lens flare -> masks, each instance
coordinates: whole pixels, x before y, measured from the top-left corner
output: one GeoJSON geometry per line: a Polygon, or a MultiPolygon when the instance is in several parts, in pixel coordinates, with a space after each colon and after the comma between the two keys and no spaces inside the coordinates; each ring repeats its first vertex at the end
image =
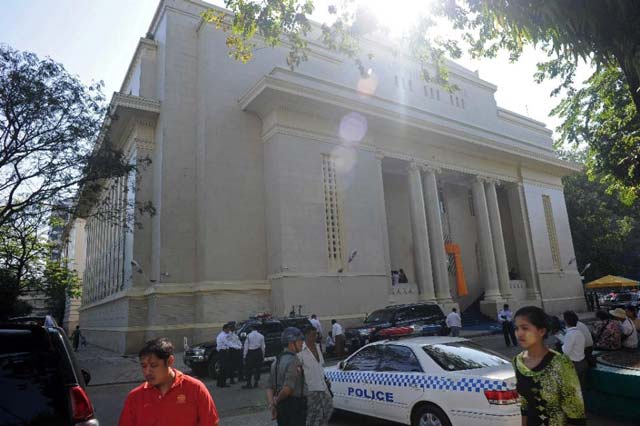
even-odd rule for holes
{"type": "Polygon", "coordinates": [[[361,141],[367,133],[368,127],[367,119],[362,115],[356,112],[352,112],[342,117],[339,127],[339,135],[342,140],[348,143],[357,143],[361,141]]]}

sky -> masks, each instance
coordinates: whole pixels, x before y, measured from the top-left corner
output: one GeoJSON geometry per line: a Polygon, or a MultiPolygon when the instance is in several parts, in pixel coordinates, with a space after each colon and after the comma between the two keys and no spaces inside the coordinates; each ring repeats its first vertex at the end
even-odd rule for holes
{"type": "MultiPolygon", "coordinates": [[[[48,56],[63,64],[66,69],[86,83],[102,80],[105,84],[104,92],[110,99],[110,94],[119,89],[139,39],[146,34],[159,0],[0,0],[0,42],[19,50],[28,50],[43,57],[48,56]]],[[[548,95],[555,85],[550,82],[540,85],[532,81],[536,63],[545,57],[530,47],[516,64],[509,64],[506,53],[493,60],[473,60],[466,58],[455,61],[473,71],[478,70],[481,78],[497,85],[496,99],[499,106],[546,123],[552,129],[559,124],[558,118],[548,117],[549,113],[558,101],[548,95]]],[[[406,27],[407,11],[419,4],[424,4],[425,0],[395,0],[393,9],[388,8],[389,0],[365,0],[394,28],[406,27]]],[[[318,0],[316,19],[324,19],[327,0],[318,0]]],[[[223,0],[217,0],[213,2],[220,4],[223,0]]]]}

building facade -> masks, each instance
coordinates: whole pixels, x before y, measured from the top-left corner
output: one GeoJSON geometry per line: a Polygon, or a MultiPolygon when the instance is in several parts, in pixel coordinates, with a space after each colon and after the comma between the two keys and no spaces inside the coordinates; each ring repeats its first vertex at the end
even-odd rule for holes
{"type": "Polygon", "coordinates": [[[454,63],[449,64],[454,93],[422,81],[418,64],[381,42],[363,40],[363,48],[375,54],[364,77],[352,63],[311,40],[309,59],[293,72],[286,66],[286,47],[259,49],[246,65],[229,59],[225,33],[203,22],[199,15],[211,5],[195,0],[161,1],[145,39],[141,39],[120,91],[112,98],[111,109],[118,118],[105,124],[110,136],[138,167],[137,172],[116,180],[102,196],[120,203],[123,219],[139,226],[118,227],[91,217],[86,222],[86,264],[80,322],[89,340],[122,352],[135,352],[145,340],[162,335],[177,341],[211,339],[225,321],[268,310],[280,316],[294,309],[347,323],[361,319],[366,313],[389,304],[423,301],[437,302],[446,310],[457,305],[463,310],[479,299],[484,313],[494,315],[503,303],[540,305],[552,313],[585,308],[582,286],[576,267],[561,179],[580,168],[556,158],[552,149],[552,132],[541,123],[497,107],[494,96],[497,87],[454,63]],[[392,285],[391,270],[404,270],[409,282],[392,285]],[[150,202],[156,211],[153,215],[140,215],[133,205],[150,202]]]}

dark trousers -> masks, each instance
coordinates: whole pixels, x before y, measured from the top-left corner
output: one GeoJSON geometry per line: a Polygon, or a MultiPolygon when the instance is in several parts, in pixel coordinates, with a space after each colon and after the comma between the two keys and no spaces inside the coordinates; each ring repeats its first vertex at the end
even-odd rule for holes
{"type": "Polygon", "coordinates": [[[278,426],[304,426],[306,423],[307,409],[306,398],[290,396],[277,404],[277,422],[278,426]]]}
{"type": "Polygon", "coordinates": [[[218,357],[220,368],[217,378],[217,386],[224,386],[229,375],[229,366],[230,356],[229,358],[230,350],[223,350],[218,352],[218,357]]]}
{"type": "Polygon", "coordinates": [[[580,382],[581,387],[584,391],[586,379],[586,375],[588,368],[588,363],[586,359],[586,358],[582,360],[577,362],[573,361],[574,366],[578,377],[580,382]]]}
{"type": "Polygon", "coordinates": [[[237,377],[239,382],[243,377],[242,354],[242,349],[229,349],[229,354],[230,359],[229,366],[229,378],[233,381],[237,377]]]}
{"type": "Polygon", "coordinates": [[[517,344],[517,341],[514,330],[513,325],[510,321],[503,321],[502,324],[502,329],[505,342],[506,346],[509,347],[510,345],[510,339],[514,346],[518,345],[517,344]]]}
{"type": "Polygon", "coordinates": [[[260,348],[252,350],[248,350],[246,358],[245,370],[247,386],[251,384],[251,378],[253,375],[254,381],[254,385],[258,383],[260,379],[260,374],[263,361],[263,355],[262,350],[260,348]]]}

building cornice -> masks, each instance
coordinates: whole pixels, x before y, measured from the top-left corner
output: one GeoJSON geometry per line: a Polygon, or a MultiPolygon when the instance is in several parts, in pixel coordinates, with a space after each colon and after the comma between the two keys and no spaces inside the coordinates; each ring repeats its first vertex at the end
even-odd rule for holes
{"type": "MultiPolygon", "coordinates": [[[[388,120],[451,137],[451,136],[474,145],[499,151],[559,169],[556,173],[562,175],[581,170],[578,165],[556,158],[552,150],[484,128],[450,118],[400,104],[384,98],[372,96],[381,106],[359,100],[356,90],[313,77],[278,68],[274,68],[270,75],[264,76],[239,99],[240,109],[254,111],[261,114],[259,105],[254,103],[262,96],[269,96],[269,92],[280,93],[293,97],[302,97],[309,100],[360,112],[367,115],[388,120]],[[547,152],[545,154],[521,147],[498,141],[495,137],[512,141],[517,144],[527,146],[547,152]],[[308,84],[277,77],[274,74],[294,77],[308,84]],[[412,110],[418,117],[409,116],[398,111],[412,110]],[[318,85],[327,86],[327,90],[321,89],[318,85]],[[336,91],[340,93],[330,93],[331,90],[336,91]]],[[[264,102],[267,107],[272,109],[282,106],[274,102],[264,102]]],[[[514,115],[514,119],[521,119],[514,115]]],[[[262,115],[267,113],[262,110],[262,115]]]]}

